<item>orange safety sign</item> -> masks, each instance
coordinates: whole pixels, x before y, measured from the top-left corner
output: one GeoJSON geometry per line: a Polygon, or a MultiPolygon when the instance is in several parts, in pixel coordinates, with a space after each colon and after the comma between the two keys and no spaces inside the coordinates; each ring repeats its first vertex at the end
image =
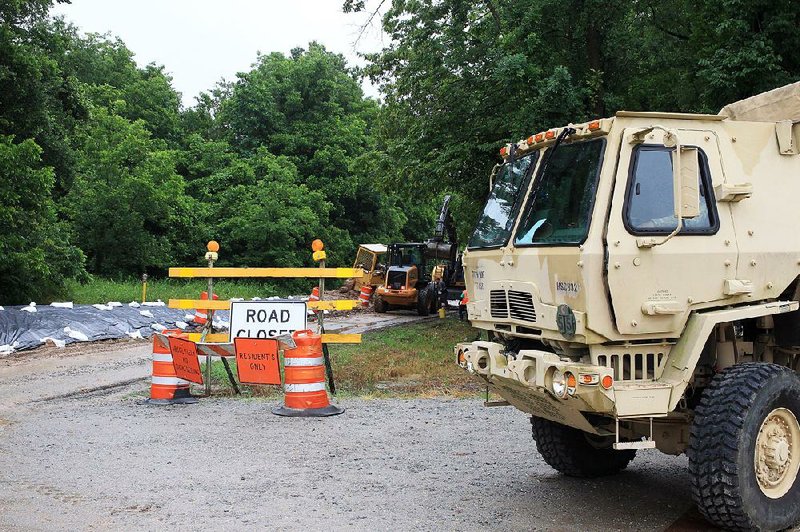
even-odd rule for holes
{"type": "Polygon", "coordinates": [[[277,339],[263,338],[258,339],[237,337],[234,342],[239,380],[242,384],[252,384],[281,385],[281,378],[279,366],[278,343],[277,339]]]}
{"type": "Polygon", "coordinates": [[[203,380],[198,358],[197,347],[195,343],[189,340],[172,337],[169,337],[169,345],[172,356],[174,369],[177,377],[198,384],[203,384],[203,380]]]}

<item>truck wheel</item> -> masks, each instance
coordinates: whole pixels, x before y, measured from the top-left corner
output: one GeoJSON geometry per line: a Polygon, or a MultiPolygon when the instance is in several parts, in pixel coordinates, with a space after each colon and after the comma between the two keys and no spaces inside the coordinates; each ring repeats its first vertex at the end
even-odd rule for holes
{"type": "Polygon", "coordinates": [[[693,498],[700,512],[711,522],[721,527],[734,530],[779,530],[793,526],[800,521],[800,483],[797,479],[800,465],[800,378],[792,370],[778,365],[765,363],[744,363],[727,368],[716,376],[702,394],[691,428],[688,454],[693,498]]]}
{"type": "Polygon", "coordinates": [[[429,315],[431,306],[432,293],[430,289],[426,287],[418,292],[417,305],[417,311],[419,316],[425,316],[429,315]]]}
{"type": "Polygon", "coordinates": [[[568,476],[575,477],[596,477],[614,474],[625,468],[635,457],[636,450],[624,450],[618,451],[611,448],[611,443],[604,440],[596,440],[590,435],[580,430],[551,421],[533,416],[531,420],[533,437],[536,442],[537,449],[546,462],[556,470],[568,476]]]}
{"type": "Polygon", "coordinates": [[[385,313],[389,309],[389,305],[379,296],[376,296],[374,303],[374,308],[375,312],[380,313],[385,313]]]}

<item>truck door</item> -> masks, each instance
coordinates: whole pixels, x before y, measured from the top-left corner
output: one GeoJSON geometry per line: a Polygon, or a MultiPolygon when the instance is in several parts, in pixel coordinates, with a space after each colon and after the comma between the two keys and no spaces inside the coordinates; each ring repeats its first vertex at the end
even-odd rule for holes
{"type": "Polygon", "coordinates": [[[710,131],[677,130],[681,145],[698,147],[699,163],[700,216],[684,221],[683,230],[663,244],[647,248],[648,244],[663,242],[678,225],[673,210],[672,149],[663,144],[663,132],[655,130],[647,135],[643,143],[631,143],[632,135],[643,128],[630,128],[625,130],[622,140],[606,240],[608,254],[607,277],[617,328],[621,334],[643,334],[666,333],[663,337],[675,337],[680,333],[692,309],[723,298],[724,280],[734,278],[737,261],[737,245],[733,230],[729,204],[716,202],[713,188],[724,181],[716,133],[710,131]]]}

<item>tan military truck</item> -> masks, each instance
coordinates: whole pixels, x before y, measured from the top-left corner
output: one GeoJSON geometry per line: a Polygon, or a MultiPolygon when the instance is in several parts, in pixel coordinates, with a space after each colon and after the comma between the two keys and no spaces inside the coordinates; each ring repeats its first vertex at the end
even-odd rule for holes
{"type": "Polygon", "coordinates": [[[489,340],[460,344],[454,349],[459,365],[480,379],[506,403],[530,414],[536,447],[550,465],[566,475],[586,477],[610,474],[625,468],[639,449],[656,448],[668,454],[688,454],[693,497],[704,516],[717,525],[732,529],[778,530],[800,522],[800,311],[800,82],[732,104],[716,115],[619,111],[614,117],[548,130],[500,150],[505,162],[493,171],[491,193],[464,256],[471,325],[487,331],[489,340]]]}

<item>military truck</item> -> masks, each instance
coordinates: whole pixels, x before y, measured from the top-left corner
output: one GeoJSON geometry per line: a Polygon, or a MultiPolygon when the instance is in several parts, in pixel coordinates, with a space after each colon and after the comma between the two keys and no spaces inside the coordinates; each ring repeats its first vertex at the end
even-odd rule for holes
{"type": "Polygon", "coordinates": [[[594,477],[625,469],[638,450],[655,448],[668,454],[688,454],[692,495],[701,513],[714,524],[731,529],[779,530],[800,522],[800,311],[800,123],[800,82],[732,104],[716,115],[655,112],[617,112],[615,116],[548,130],[500,149],[503,161],[492,174],[491,192],[463,258],[469,298],[468,315],[473,326],[487,331],[488,340],[460,344],[454,349],[458,364],[486,384],[502,401],[531,415],[532,432],[539,452],[552,467],[569,476],[594,477]]]}

